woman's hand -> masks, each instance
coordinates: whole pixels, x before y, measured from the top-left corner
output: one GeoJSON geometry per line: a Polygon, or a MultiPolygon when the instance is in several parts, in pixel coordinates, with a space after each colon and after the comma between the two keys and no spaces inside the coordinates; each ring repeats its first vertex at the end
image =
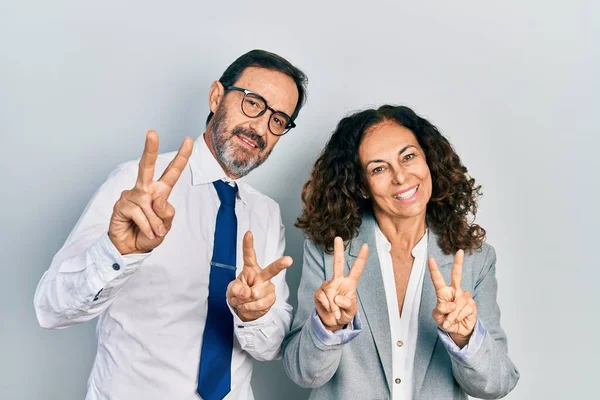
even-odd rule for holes
{"type": "Polygon", "coordinates": [[[447,286],[443,277],[434,258],[430,257],[428,260],[428,264],[432,280],[436,291],[437,303],[432,313],[433,319],[441,330],[448,332],[455,343],[461,348],[467,344],[476,324],[477,318],[477,305],[469,292],[461,290],[461,283],[464,254],[464,250],[458,250],[455,256],[452,268],[451,277],[451,286],[447,286]]]}
{"type": "Polygon", "coordinates": [[[341,329],[352,321],[357,311],[357,302],[356,291],[359,279],[365,266],[368,255],[368,245],[364,244],[361,248],[357,257],[348,275],[343,276],[345,262],[343,241],[340,237],[336,237],[334,241],[334,256],[333,275],[331,280],[324,282],[316,291],[314,297],[314,301],[317,312],[324,326],[331,331],[336,331],[341,329]]]}

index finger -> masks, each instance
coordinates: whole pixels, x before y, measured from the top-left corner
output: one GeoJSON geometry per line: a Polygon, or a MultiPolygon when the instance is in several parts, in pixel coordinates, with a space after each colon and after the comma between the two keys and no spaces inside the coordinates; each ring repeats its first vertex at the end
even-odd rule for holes
{"type": "Polygon", "coordinates": [[[456,290],[460,290],[461,288],[462,273],[464,256],[464,252],[461,248],[456,253],[453,264],[452,268],[451,277],[451,283],[452,287],[456,290]]]}
{"type": "Polygon", "coordinates": [[[332,280],[343,277],[344,267],[345,262],[344,255],[344,246],[342,238],[337,235],[334,240],[334,252],[333,271],[333,275],[332,280]]]}
{"type": "Polygon", "coordinates": [[[158,134],[153,130],[151,130],[146,133],[145,146],[139,163],[137,183],[140,186],[144,186],[150,184],[153,180],[156,160],[158,155],[159,143],[158,134]]]}
{"type": "Polygon", "coordinates": [[[428,265],[432,281],[436,291],[443,289],[447,286],[443,276],[439,270],[437,263],[433,257],[428,257],[428,265]]]}
{"type": "Polygon", "coordinates": [[[245,233],[243,240],[243,261],[244,267],[249,266],[257,266],[256,253],[254,248],[253,239],[253,235],[250,230],[245,233]]]}
{"type": "Polygon", "coordinates": [[[174,186],[179,178],[187,163],[192,153],[193,147],[193,143],[192,138],[186,137],[183,142],[178,151],[175,157],[169,164],[159,179],[159,181],[165,183],[169,188],[170,191],[174,186]]]}
{"type": "Polygon", "coordinates": [[[291,266],[293,262],[292,258],[288,256],[284,256],[275,261],[265,268],[259,273],[259,281],[262,282],[270,280],[280,273],[282,271],[287,268],[291,266]]]}
{"type": "Polygon", "coordinates": [[[348,277],[356,282],[358,282],[363,271],[365,267],[369,252],[368,244],[364,243],[361,247],[356,259],[352,266],[348,275],[348,277]]]}

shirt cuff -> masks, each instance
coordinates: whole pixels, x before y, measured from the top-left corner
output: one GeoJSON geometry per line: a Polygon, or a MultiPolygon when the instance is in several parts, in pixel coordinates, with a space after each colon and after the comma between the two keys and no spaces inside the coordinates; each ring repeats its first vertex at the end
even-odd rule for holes
{"type": "Polygon", "coordinates": [[[316,310],[315,310],[312,316],[311,325],[314,333],[320,342],[328,346],[344,344],[348,343],[362,332],[362,323],[358,311],[349,328],[341,329],[335,332],[327,330],[323,324],[316,310]]]}
{"type": "Polygon", "coordinates": [[[242,321],[237,314],[234,308],[230,304],[226,299],[226,303],[232,314],[234,319],[234,328],[247,328],[252,327],[259,328],[269,324],[273,321],[273,316],[275,303],[271,308],[266,314],[252,321],[242,321]]]}
{"type": "Polygon", "coordinates": [[[487,334],[487,331],[482,322],[478,318],[473,332],[467,344],[461,349],[456,345],[449,334],[443,331],[438,328],[438,335],[450,355],[461,361],[466,361],[474,355],[480,348],[487,334]]]}
{"type": "Polygon", "coordinates": [[[246,322],[242,321],[236,313],[233,307],[226,301],[229,308],[233,316],[234,321],[234,332],[242,349],[248,351],[255,350],[258,342],[256,335],[259,333],[268,339],[272,337],[273,331],[272,327],[276,326],[274,315],[275,311],[275,305],[264,315],[255,320],[246,322]]]}
{"type": "Polygon", "coordinates": [[[127,276],[134,272],[151,253],[121,255],[109,238],[106,232],[100,238],[87,252],[87,265],[92,266],[99,285],[102,286],[122,275],[127,276]]]}

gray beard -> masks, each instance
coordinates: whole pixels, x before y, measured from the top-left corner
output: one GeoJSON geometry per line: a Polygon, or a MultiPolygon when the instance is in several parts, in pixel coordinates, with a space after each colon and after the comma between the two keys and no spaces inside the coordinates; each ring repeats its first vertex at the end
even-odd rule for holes
{"type": "Polygon", "coordinates": [[[226,114],[225,108],[220,106],[213,118],[213,123],[211,127],[211,141],[219,162],[224,165],[228,173],[239,178],[247,175],[254,169],[261,165],[268,157],[271,151],[264,153],[265,144],[263,139],[247,129],[239,127],[228,133],[225,126],[226,114]],[[241,149],[233,144],[233,138],[238,135],[245,135],[251,137],[256,141],[261,152],[248,157],[244,157],[244,149],[241,149]]]}

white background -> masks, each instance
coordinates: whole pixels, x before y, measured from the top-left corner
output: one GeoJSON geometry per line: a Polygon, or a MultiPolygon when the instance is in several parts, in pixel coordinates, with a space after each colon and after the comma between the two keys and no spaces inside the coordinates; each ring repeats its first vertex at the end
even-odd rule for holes
{"type": "MultiPolygon", "coordinates": [[[[581,399],[595,397],[593,387],[599,352],[597,290],[600,279],[597,237],[598,145],[600,5],[595,1],[404,1],[250,1],[196,2],[121,1],[81,2],[62,0],[0,1],[0,246],[0,399],[82,399],[95,349],[94,322],[60,331],[45,331],[36,324],[32,300],[37,282],[68,235],[90,197],[117,164],[140,156],[147,129],[159,131],[162,152],[175,150],[185,135],[196,138],[203,132],[209,86],[237,56],[255,47],[277,52],[304,70],[310,78],[308,103],[297,121],[298,127],[280,141],[267,164],[252,173],[249,182],[279,202],[287,229],[288,253],[297,261],[288,274],[294,306],[302,259],[302,235],[292,224],[300,209],[300,191],[311,166],[338,120],[351,111],[388,102],[411,106],[445,132],[484,191],[477,221],[488,230],[488,239],[498,252],[499,299],[511,357],[521,371],[521,380],[509,399],[581,399]]],[[[280,361],[257,365],[253,382],[257,399],[306,399],[308,392],[296,387],[284,374],[280,361]]]]}

